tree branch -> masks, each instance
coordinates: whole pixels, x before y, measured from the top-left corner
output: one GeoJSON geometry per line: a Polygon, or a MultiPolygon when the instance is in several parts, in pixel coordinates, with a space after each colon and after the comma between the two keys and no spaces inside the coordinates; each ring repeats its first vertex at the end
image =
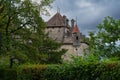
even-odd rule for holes
{"type": "Polygon", "coordinates": [[[5,29],[6,31],[6,37],[8,34],[8,28],[11,20],[11,16],[8,16],[8,21],[5,29]]]}
{"type": "MultiPolygon", "coordinates": [[[[8,21],[5,29],[6,33],[6,43],[9,44],[9,37],[8,39],[9,34],[8,30],[11,20],[11,16],[8,16],[8,21]]],[[[6,46],[7,51],[10,49],[8,48],[10,47],[6,46]]]]}
{"type": "Polygon", "coordinates": [[[29,21],[25,23],[21,26],[16,29],[11,31],[10,33],[15,33],[17,31],[21,29],[31,21],[29,21]]]}

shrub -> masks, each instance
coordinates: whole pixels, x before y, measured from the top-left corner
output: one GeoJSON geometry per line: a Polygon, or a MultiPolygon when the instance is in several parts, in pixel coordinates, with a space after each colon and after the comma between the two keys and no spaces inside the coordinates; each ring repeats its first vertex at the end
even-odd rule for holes
{"type": "Polygon", "coordinates": [[[1,68],[0,66],[0,80],[119,80],[120,78],[120,61],[109,61],[109,62],[107,61],[103,62],[105,61],[97,62],[88,62],[82,61],[78,62],[76,61],[74,62],[68,63],[57,65],[40,65],[38,64],[34,65],[28,64],[30,65],[22,65],[15,69],[11,69],[7,67],[3,68],[3,67],[1,68]]]}
{"type": "Polygon", "coordinates": [[[8,69],[2,68],[0,68],[0,80],[17,80],[17,71],[13,69],[10,69],[6,68],[8,69]]]}
{"type": "Polygon", "coordinates": [[[46,80],[119,80],[120,78],[120,62],[115,61],[117,62],[110,61],[112,62],[87,62],[80,64],[82,63],[71,63],[58,66],[51,66],[46,69],[44,73],[44,78],[45,76],[46,80]]]}
{"type": "Polygon", "coordinates": [[[41,65],[35,64],[37,65],[23,65],[18,68],[18,76],[19,80],[44,80],[43,75],[43,73],[47,66],[45,65],[41,65]]]}

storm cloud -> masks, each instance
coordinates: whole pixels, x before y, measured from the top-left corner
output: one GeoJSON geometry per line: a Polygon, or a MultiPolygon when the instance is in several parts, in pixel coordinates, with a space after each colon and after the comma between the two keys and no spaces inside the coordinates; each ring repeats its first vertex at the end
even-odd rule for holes
{"type": "Polygon", "coordinates": [[[83,34],[88,35],[88,32],[93,31],[97,31],[97,30],[96,26],[103,21],[104,17],[108,16],[112,16],[115,20],[116,19],[120,18],[120,0],[55,0],[53,4],[52,5],[53,8],[50,10],[51,16],[43,17],[45,20],[46,21],[52,17],[57,11],[58,6],[60,9],[61,16],[62,15],[66,15],[68,18],[69,19],[71,20],[72,18],[76,20],[76,16],[77,18],[77,25],[78,25],[80,30],[83,34]]]}

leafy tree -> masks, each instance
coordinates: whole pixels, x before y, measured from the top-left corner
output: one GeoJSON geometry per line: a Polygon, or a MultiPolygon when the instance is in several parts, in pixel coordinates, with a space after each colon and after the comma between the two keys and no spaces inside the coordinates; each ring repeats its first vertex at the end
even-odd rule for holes
{"type": "Polygon", "coordinates": [[[93,53],[97,56],[102,57],[119,57],[120,55],[120,44],[119,46],[116,42],[120,40],[120,19],[116,20],[115,20],[111,17],[105,17],[104,21],[102,22],[104,23],[102,23],[97,26],[98,30],[99,31],[95,34],[91,32],[90,33],[90,45],[91,53],[93,53]]]}
{"type": "MultiPolygon", "coordinates": [[[[0,0],[0,26],[1,44],[0,55],[5,56],[10,56],[10,59],[17,59],[21,62],[29,61],[32,62],[40,62],[41,58],[43,58],[45,57],[42,57],[42,53],[47,54],[56,53],[54,52],[59,53],[59,51],[55,51],[56,48],[57,50],[59,46],[60,47],[59,43],[57,43],[51,40],[46,40],[45,30],[44,32],[44,30],[46,25],[41,17],[41,13],[43,14],[48,13],[46,7],[50,6],[50,2],[51,3],[54,1],[52,0],[41,0],[41,2],[39,4],[30,0],[0,0]],[[45,50],[41,51],[41,50],[44,46],[45,47],[45,50]],[[50,48],[46,48],[46,47],[50,46],[48,47],[50,48]],[[44,43],[46,44],[43,44],[44,43]],[[46,51],[48,52],[45,52],[46,51]]],[[[50,57],[49,58],[50,60],[50,57]]]]}
{"type": "Polygon", "coordinates": [[[68,50],[63,49],[59,49],[61,45],[61,43],[55,42],[50,38],[45,38],[43,43],[40,49],[40,51],[42,55],[40,55],[40,61],[43,63],[58,63],[58,64],[62,62],[61,60],[61,56],[68,50]]]}
{"type": "MultiPolygon", "coordinates": [[[[2,46],[1,53],[4,53],[5,56],[5,53],[11,55],[11,58],[14,54],[14,57],[26,57],[25,60],[28,57],[35,58],[34,57],[38,52],[37,47],[40,46],[41,36],[40,34],[42,34],[44,29],[45,24],[40,16],[38,8],[38,6],[33,4],[32,1],[28,0],[20,1],[22,0],[2,0],[0,3],[1,3],[0,7],[1,5],[0,12],[1,10],[0,18],[1,22],[0,24],[1,26],[0,31],[2,34],[2,46]],[[35,38],[33,37],[33,31],[35,36],[36,34],[37,37],[35,38]],[[30,44],[30,39],[31,41],[33,44],[30,44]],[[33,43],[38,43],[38,45],[36,45],[33,43]],[[26,56],[27,53],[28,56],[26,56]]],[[[34,60],[36,59],[32,59],[34,60]]]]}

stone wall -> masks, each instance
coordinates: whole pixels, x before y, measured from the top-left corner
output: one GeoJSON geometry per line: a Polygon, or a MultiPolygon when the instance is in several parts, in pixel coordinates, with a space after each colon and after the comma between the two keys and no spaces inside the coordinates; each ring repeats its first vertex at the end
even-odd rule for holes
{"type": "Polygon", "coordinates": [[[63,41],[64,34],[65,30],[64,27],[62,27],[58,28],[60,27],[56,28],[52,27],[54,28],[47,28],[46,31],[47,32],[49,33],[49,37],[56,41],[60,42],[63,41]]]}
{"type": "Polygon", "coordinates": [[[76,46],[70,45],[62,45],[61,48],[63,49],[67,49],[68,51],[61,57],[65,60],[70,61],[72,56],[84,56],[85,54],[85,49],[87,52],[88,50],[87,51],[88,46],[88,45],[84,43],[81,43],[80,46],[74,47],[76,46]]]}

